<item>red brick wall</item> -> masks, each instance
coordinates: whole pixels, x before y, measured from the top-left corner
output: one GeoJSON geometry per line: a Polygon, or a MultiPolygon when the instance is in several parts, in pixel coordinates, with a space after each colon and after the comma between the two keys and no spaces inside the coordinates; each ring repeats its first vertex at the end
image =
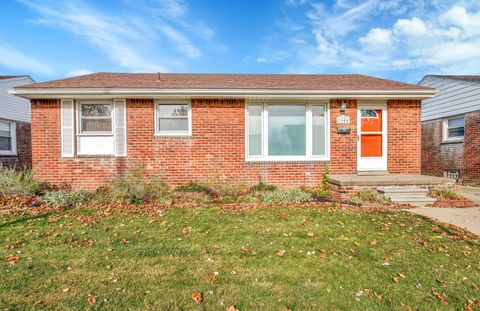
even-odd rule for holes
{"type": "Polygon", "coordinates": [[[389,173],[393,173],[420,174],[421,170],[421,124],[420,120],[421,106],[421,101],[413,100],[390,100],[387,102],[388,116],[388,162],[387,164],[389,173]]]}
{"type": "Polygon", "coordinates": [[[443,143],[443,119],[439,119],[428,121],[422,123],[422,173],[428,175],[443,176],[445,170],[459,170],[461,179],[467,182],[480,180],[480,111],[465,114],[465,138],[463,142],[453,142],[443,143]]]}
{"type": "MultiPolygon", "coordinates": [[[[76,187],[94,188],[114,176],[123,173],[130,168],[142,166],[147,174],[161,175],[167,183],[174,185],[194,181],[211,181],[221,179],[255,185],[260,180],[281,186],[315,186],[319,184],[326,162],[313,161],[281,162],[245,162],[245,107],[244,100],[224,99],[192,99],[192,137],[166,137],[154,136],[154,110],[153,99],[127,99],[127,132],[128,158],[88,157],[61,158],[60,145],[60,105],[58,100],[33,100],[32,106],[33,165],[39,178],[55,184],[69,183],[76,187]]],[[[331,100],[331,114],[331,173],[356,173],[356,101],[349,99],[347,113],[351,118],[352,134],[337,134],[336,116],[340,114],[339,105],[343,100],[331,100]]],[[[397,135],[408,135],[400,133],[407,131],[406,127],[396,129],[397,135]]],[[[415,110],[419,107],[414,105],[410,110],[415,110]]],[[[409,152],[416,147],[409,146],[409,152]]],[[[409,165],[408,172],[412,170],[409,165]]]]}

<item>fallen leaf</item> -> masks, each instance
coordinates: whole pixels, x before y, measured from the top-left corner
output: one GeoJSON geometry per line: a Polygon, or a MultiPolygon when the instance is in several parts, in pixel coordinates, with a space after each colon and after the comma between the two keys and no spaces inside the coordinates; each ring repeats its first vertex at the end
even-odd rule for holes
{"type": "Polygon", "coordinates": [[[215,274],[211,274],[208,279],[211,284],[213,284],[218,280],[218,276],[215,274]]]}
{"type": "Polygon", "coordinates": [[[374,239],[375,240],[371,240],[370,243],[371,246],[375,246],[377,243],[378,242],[374,239]]]}
{"type": "Polygon", "coordinates": [[[202,293],[198,291],[194,291],[191,296],[191,297],[194,301],[197,304],[201,304],[203,301],[202,293]]]}
{"type": "Polygon", "coordinates": [[[285,254],[285,250],[281,250],[277,252],[276,255],[280,257],[283,257],[285,254]]]}
{"type": "Polygon", "coordinates": [[[87,301],[90,305],[94,305],[96,302],[96,297],[94,296],[89,296],[87,300],[87,301]]]}
{"type": "Polygon", "coordinates": [[[447,300],[447,298],[443,295],[437,292],[436,291],[433,295],[441,302],[446,302],[447,300]]]}
{"type": "Polygon", "coordinates": [[[128,244],[129,242],[128,238],[123,238],[121,241],[122,244],[128,244]]]}
{"type": "Polygon", "coordinates": [[[359,242],[354,242],[354,244],[356,247],[360,247],[361,245],[361,243],[359,242]]]}
{"type": "Polygon", "coordinates": [[[71,289],[67,288],[64,288],[63,291],[65,293],[69,291],[71,289]]]}
{"type": "Polygon", "coordinates": [[[20,259],[19,256],[15,256],[11,255],[7,257],[6,260],[10,265],[15,265],[18,261],[20,259]]]}
{"type": "Polygon", "coordinates": [[[227,307],[226,310],[227,311],[241,311],[239,309],[232,305],[232,306],[227,307]]]}
{"type": "Polygon", "coordinates": [[[243,249],[242,247],[242,252],[243,254],[247,254],[249,252],[248,248],[244,247],[243,249]]]}
{"type": "Polygon", "coordinates": [[[307,233],[307,236],[312,237],[314,236],[314,232],[311,231],[307,233]]]}

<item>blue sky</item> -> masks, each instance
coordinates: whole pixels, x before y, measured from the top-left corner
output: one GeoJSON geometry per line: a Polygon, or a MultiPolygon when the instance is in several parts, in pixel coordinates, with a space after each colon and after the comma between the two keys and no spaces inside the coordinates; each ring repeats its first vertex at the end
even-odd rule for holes
{"type": "Polygon", "coordinates": [[[328,1],[316,0],[227,0],[129,0],[107,1],[72,0],[5,0],[0,2],[0,74],[30,74],[37,82],[99,71],[130,72],[292,73],[360,73],[414,83],[426,74],[480,74],[480,0],[453,1],[437,0],[369,0],[365,1],[347,0],[328,1]]]}

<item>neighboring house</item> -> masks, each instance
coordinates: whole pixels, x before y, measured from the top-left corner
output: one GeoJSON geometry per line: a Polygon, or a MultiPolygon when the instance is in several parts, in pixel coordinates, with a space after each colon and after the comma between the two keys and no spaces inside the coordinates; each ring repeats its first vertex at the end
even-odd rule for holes
{"type": "Polygon", "coordinates": [[[422,100],[422,173],[430,175],[450,177],[460,179],[465,182],[480,181],[480,76],[427,75],[418,84],[434,88],[438,91],[434,97],[422,100]]]}
{"type": "Polygon", "coordinates": [[[27,168],[31,167],[31,142],[30,119],[30,104],[28,100],[10,94],[9,91],[16,87],[28,84],[35,83],[29,76],[0,76],[0,164],[4,166],[20,168],[27,168]]]}
{"type": "Polygon", "coordinates": [[[160,175],[167,183],[172,185],[196,181],[211,181],[220,179],[250,184],[261,181],[282,186],[317,186],[321,181],[325,165],[329,165],[331,174],[381,173],[400,174],[419,174],[421,170],[421,137],[420,116],[421,100],[434,95],[434,89],[361,75],[272,75],[250,74],[141,74],[96,73],[88,75],[18,87],[12,93],[31,100],[32,124],[33,166],[39,178],[52,183],[66,183],[76,187],[95,188],[113,176],[123,174],[130,168],[142,167],[147,175],[160,175]]]}

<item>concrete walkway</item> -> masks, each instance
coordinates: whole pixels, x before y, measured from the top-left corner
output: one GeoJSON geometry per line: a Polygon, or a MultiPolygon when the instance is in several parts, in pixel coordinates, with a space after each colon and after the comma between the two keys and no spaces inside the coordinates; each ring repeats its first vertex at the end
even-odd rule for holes
{"type": "Polygon", "coordinates": [[[469,208],[439,208],[427,207],[408,209],[406,211],[421,215],[443,222],[452,224],[461,227],[478,235],[480,235],[480,206],[469,208]]]}
{"type": "Polygon", "coordinates": [[[480,188],[476,187],[462,186],[457,186],[457,192],[462,196],[480,205],[480,188]]]}

